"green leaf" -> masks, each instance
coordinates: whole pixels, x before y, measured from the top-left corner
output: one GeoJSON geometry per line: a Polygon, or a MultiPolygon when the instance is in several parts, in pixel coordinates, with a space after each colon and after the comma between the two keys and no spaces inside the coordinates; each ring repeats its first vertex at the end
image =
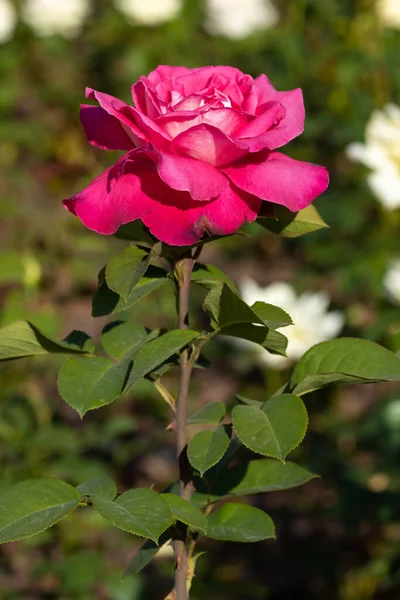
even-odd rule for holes
{"type": "Polygon", "coordinates": [[[263,459],[261,460],[253,460],[246,463],[234,466],[219,474],[211,483],[211,494],[221,497],[233,495],[245,495],[276,491],[284,490],[300,486],[306,483],[317,476],[311,473],[304,468],[288,461],[284,463],[277,460],[269,459],[263,459]]]}
{"type": "Polygon", "coordinates": [[[288,313],[282,309],[274,305],[269,304],[261,301],[256,301],[251,307],[254,312],[259,316],[267,327],[274,329],[287,326],[293,324],[292,320],[288,313]]]}
{"type": "Polygon", "coordinates": [[[90,336],[84,332],[79,330],[73,330],[61,341],[67,345],[83,351],[87,353],[92,353],[96,350],[93,342],[90,336]]]}
{"type": "Polygon", "coordinates": [[[146,271],[150,261],[148,252],[134,245],[125,248],[120,252],[111,258],[107,264],[106,269],[105,276],[108,287],[121,296],[126,301],[130,293],[146,271]]]}
{"type": "Polygon", "coordinates": [[[229,445],[230,439],[224,426],[220,426],[214,431],[204,431],[197,433],[189,443],[187,453],[188,459],[191,465],[200,472],[201,476],[206,471],[219,462],[225,453],[229,445]]]}
{"type": "Polygon", "coordinates": [[[117,312],[130,308],[142,299],[157,289],[167,284],[171,284],[171,280],[163,270],[150,266],[146,274],[138,283],[125,302],[121,298],[115,310],[117,312]]]}
{"type": "Polygon", "coordinates": [[[162,496],[167,502],[171,510],[174,517],[178,520],[187,525],[192,529],[206,533],[207,524],[207,520],[203,513],[196,507],[185,499],[183,499],[176,495],[168,493],[161,494],[162,496]]]}
{"type": "Polygon", "coordinates": [[[334,340],[323,342],[314,346],[304,354],[294,369],[290,382],[290,389],[299,396],[334,383],[368,383],[376,381],[400,381],[400,358],[387,349],[371,341],[354,338],[339,338],[334,340]]]}
{"type": "Polygon", "coordinates": [[[262,511],[256,508],[244,504],[232,503],[224,505],[211,513],[208,518],[207,535],[214,539],[241,542],[255,542],[275,537],[275,528],[272,519],[262,511]]]}
{"type": "Polygon", "coordinates": [[[179,366],[179,356],[180,355],[176,354],[171,357],[162,363],[148,374],[145,377],[154,382],[162,377],[166,373],[174,366],[179,366]]]}
{"type": "Polygon", "coordinates": [[[108,404],[121,395],[132,361],[128,359],[116,364],[110,359],[102,357],[81,357],[68,359],[60,369],[58,379],[58,390],[63,399],[83,417],[86,412],[108,404]]]}
{"type": "Polygon", "coordinates": [[[222,328],[239,323],[257,323],[264,325],[263,320],[245,303],[243,299],[226,284],[220,284],[212,288],[205,298],[203,306],[205,310],[210,316],[214,325],[220,328],[222,328]]]}
{"type": "Polygon", "coordinates": [[[141,346],[148,338],[150,330],[139,324],[125,321],[115,321],[106,325],[103,330],[101,336],[101,342],[104,349],[110,357],[117,359],[121,359],[129,353],[131,354],[141,346]]]}
{"type": "Polygon", "coordinates": [[[155,556],[160,550],[160,548],[170,542],[171,535],[168,529],[161,536],[159,540],[159,545],[152,540],[148,540],[144,543],[125,570],[124,577],[127,577],[139,573],[155,556]]]}
{"type": "MultiPolygon", "coordinates": [[[[250,235],[244,232],[239,230],[232,234],[224,235],[212,235],[204,237],[197,242],[191,245],[190,247],[193,248],[206,245],[207,244],[215,242],[213,241],[226,240],[227,238],[238,237],[250,237],[250,235]]],[[[181,248],[188,248],[186,247],[174,247],[178,249],[181,248]]]]}
{"type": "Polygon", "coordinates": [[[262,405],[261,409],[250,406],[237,406],[232,410],[233,424],[236,432],[241,442],[251,450],[260,454],[273,457],[283,461],[288,453],[298,446],[304,437],[308,422],[307,412],[303,402],[296,396],[289,394],[283,394],[272,398],[262,405]]]}
{"type": "Polygon", "coordinates": [[[104,500],[95,496],[93,502],[96,509],[102,517],[114,526],[118,528],[138,536],[145,537],[157,542],[160,536],[173,522],[173,516],[168,504],[161,495],[151,489],[137,488],[129,490],[121,495],[114,501],[104,500]]]}
{"type": "Polygon", "coordinates": [[[87,349],[81,349],[76,342],[76,337],[73,343],[62,342],[58,342],[48,337],[39,329],[31,323],[27,321],[17,321],[9,325],[0,328],[0,360],[6,360],[51,353],[76,354],[85,354],[87,349]]]}
{"type": "Polygon", "coordinates": [[[151,250],[150,253],[134,245],[128,247],[123,250],[111,258],[106,267],[105,277],[108,287],[122,297],[126,303],[131,293],[140,280],[145,274],[151,261],[160,255],[161,247],[161,243],[156,243],[151,250]]]}
{"type": "Polygon", "coordinates": [[[147,245],[152,246],[158,241],[150,234],[148,230],[143,224],[139,218],[137,220],[126,224],[121,226],[115,234],[114,234],[117,238],[130,241],[144,243],[147,245]]]}
{"type": "Polygon", "coordinates": [[[100,498],[107,500],[113,500],[117,494],[117,490],[116,485],[113,480],[107,477],[98,477],[87,481],[81,484],[76,488],[81,495],[81,497],[88,496],[91,498],[95,495],[100,498]]]}
{"type": "Polygon", "coordinates": [[[202,264],[197,263],[194,268],[192,274],[191,280],[195,283],[200,284],[206,287],[211,288],[217,284],[225,283],[232,289],[237,292],[237,288],[230,278],[221,270],[214,265],[202,264]]]}
{"type": "Polygon", "coordinates": [[[7,490],[0,493],[0,543],[13,541],[32,536],[41,532],[50,527],[75,509],[78,505],[81,497],[78,491],[72,486],[59,479],[33,479],[17,483],[7,490]]]}
{"type": "Polygon", "coordinates": [[[236,394],[235,396],[239,403],[244,404],[249,406],[253,406],[261,409],[263,404],[264,403],[260,401],[247,398],[241,395],[236,394]]]}
{"type": "Polygon", "coordinates": [[[265,228],[272,232],[288,238],[295,238],[318,230],[322,228],[327,228],[328,226],[323,220],[313,205],[310,205],[301,211],[294,213],[282,206],[274,205],[274,218],[260,218],[256,221],[265,228]]]}
{"type": "Polygon", "coordinates": [[[191,330],[172,330],[145,345],[137,352],[127,385],[127,389],[133,386],[140,379],[155,369],[174,354],[199,336],[198,332],[191,330]]]}
{"type": "Polygon", "coordinates": [[[153,291],[168,283],[172,282],[164,270],[150,265],[147,270],[146,275],[142,277],[130,294],[126,301],[115,292],[109,288],[105,280],[105,267],[99,272],[99,286],[93,298],[92,305],[92,317],[98,317],[105,316],[115,312],[119,312],[130,308],[153,291]]]}
{"type": "Polygon", "coordinates": [[[95,293],[92,300],[92,308],[91,317],[100,317],[108,315],[118,310],[118,306],[120,301],[125,304],[118,294],[112,291],[107,285],[104,278],[105,276],[105,266],[99,273],[99,279],[98,288],[95,293]]]}
{"type": "Polygon", "coordinates": [[[288,342],[287,338],[281,333],[270,328],[248,323],[237,324],[224,327],[222,331],[223,335],[247,340],[258,344],[271,352],[286,356],[286,350],[288,342]]]}
{"type": "Polygon", "coordinates": [[[226,411],[226,405],[222,402],[215,402],[209,404],[201,409],[197,412],[188,420],[188,424],[205,424],[218,425],[225,415],[226,411]]]}

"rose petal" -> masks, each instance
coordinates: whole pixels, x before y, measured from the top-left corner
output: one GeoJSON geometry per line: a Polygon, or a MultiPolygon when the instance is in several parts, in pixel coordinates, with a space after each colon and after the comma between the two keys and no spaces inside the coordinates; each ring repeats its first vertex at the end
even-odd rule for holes
{"type": "Polygon", "coordinates": [[[203,233],[200,229],[196,230],[194,227],[195,222],[199,219],[202,213],[202,208],[203,202],[196,202],[191,199],[189,194],[185,194],[187,199],[178,205],[170,204],[164,204],[160,202],[155,210],[142,218],[142,222],[149,228],[151,233],[158,239],[172,246],[181,246],[190,245],[196,242],[202,237],[203,233]]]}
{"type": "Polygon", "coordinates": [[[192,94],[182,99],[180,98],[176,103],[172,104],[175,111],[195,111],[202,107],[202,103],[203,99],[200,94],[192,94]]]}
{"type": "MultiPolygon", "coordinates": [[[[138,110],[132,107],[127,107],[135,120],[137,126],[140,131],[142,136],[145,136],[147,141],[151,143],[156,149],[167,149],[172,138],[166,131],[159,127],[156,121],[154,121],[138,110]]],[[[126,107],[123,111],[127,111],[126,107]]]]}
{"type": "Polygon", "coordinates": [[[228,135],[232,135],[246,125],[248,121],[246,115],[230,108],[207,108],[201,107],[194,110],[185,110],[168,113],[156,119],[157,125],[173,138],[190,128],[204,123],[216,127],[228,135]]]}
{"type": "Polygon", "coordinates": [[[282,104],[275,102],[270,102],[265,105],[265,110],[261,115],[250,121],[236,132],[236,136],[239,138],[253,138],[262,134],[269,130],[272,126],[277,124],[286,116],[286,111],[282,104]]]}
{"type": "Polygon", "coordinates": [[[133,107],[109,95],[87,88],[86,92],[87,96],[97,100],[102,108],[108,113],[118,119],[124,125],[124,129],[131,139],[136,140],[136,145],[148,141],[158,148],[167,148],[170,136],[165,132],[150,118],[133,107]]]}
{"type": "Polygon", "coordinates": [[[254,80],[254,84],[245,98],[243,104],[243,110],[250,115],[260,116],[271,102],[278,102],[286,109],[286,117],[281,121],[280,125],[268,134],[268,143],[265,145],[272,150],[285,144],[302,133],[304,129],[305,111],[303,98],[301,89],[298,88],[293,90],[280,92],[276,90],[269,80],[265,75],[261,75],[254,80]]]}
{"type": "Polygon", "coordinates": [[[217,108],[206,111],[202,114],[203,122],[213,126],[230,136],[236,133],[237,131],[246,126],[248,120],[245,114],[230,108],[217,108]]]}
{"type": "Polygon", "coordinates": [[[112,116],[100,107],[88,105],[81,105],[80,118],[89,142],[93,145],[106,150],[131,150],[134,146],[133,140],[126,133],[118,119],[112,116]]]}
{"type": "Polygon", "coordinates": [[[148,84],[147,79],[143,77],[131,87],[132,98],[135,104],[138,109],[152,119],[154,119],[162,114],[157,96],[148,84]]]}
{"type": "Polygon", "coordinates": [[[201,226],[205,232],[211,233],[215,235],[228,235],[234,233],[242,226],[245,221],[252,222],[256,219],[261,205],[260,199],[239,189],[230,184],[219,197],[205,206],[203,216],[201,222],[198,222],[197,227],[201,226]]]}
{"type": "Polygon", "coordinates": [[[180,74],[176,70],[171,74],[167,68],[166,77],[160,77],[161,70],[152,77],[152,82],[156,87],[157,94],[165,101],[171,101],[171,91],[179,92],[183,99],[195,93],[197,94],[209,92],[213,88],[224,94],[228,97],[235,108],[240,108],[243,98],[243,94],[242,89],[246,91],[250,81],[253,81],[251,77],[242,73],[237,68],[226,66],[213,66],[209,67],[202,67],[194,69],[188,69],[180,74]]]}
{"type": "Polygon", "coordinates": [[[310,163],[295,160],[283,154],[276,152],[261,151],[258,155],[252,155],[235,164],[223,169],[234,184],[253,195],[268,201],[285,206],[290,210],[296,212],[306,207],[318,196],[325,191],[329,183],[329,176],[326,168],[310,163]]]}
{"type": "Polygon", "coordinates": [[[257,218],[257,214],[261,201],[232,186],[228,186],[222,194],[216,199],[207,203],[194,202],[185,194],[173,197],[174,204],[160,204],[158,208],[142,218],[143,223],[148,227],[154,236],[170,245],[179,246],[192,244],[202,238],[204,234],[211,235],[228,235],[236,232],[246,220],[250,222],[257,218]]]}
{"type": "Polygon", "coordinates": [[[120,100],[110,95],[94,90],[90,88],[86,88],[86,97],[97,101],[102,109],[104,109],[107,113],[121,122],[126,133],[130,138],[135,146],[139,146],[146,139],[135,123],[134,116],[130,112],[131,107],[120,100]]]}
{"type": "MultiPolygon", "coordinates": [[[[304,130],[305,112],[302,90],[298,88],[291,91],[285,92],[275,92],[274,96],[274,100],[282,104],[286,111],[285,116],[276,128],[270,130],[265,138],[267,148],[274,149],[282,146],[301,134],[304,130]]],[[[262,105],[259,109],[264,109],[262,105]]]]}
{"type": "Polygon", "coordinates": [[[263,74],[255,78],[252,86],[248,88],[248,92],[245,96],[243,103],[243,110],[247,113],[253,115],[258,115],[257,110],[258,106],[267,102],[274,100],[273,96],[276,90],[265,74],[263,74]]]}
{"type": "Polygon", "coordinates": [[[209,125],[203,124],[191,128],[182,133],[175,138],[171,145],[171,149],[176,153],[204,161],[214,166],[219,167],[233,162],[244,156],[248,150],[239,148],[234,141],[218,129],[209,125]]]}
{"type": "Polygon", "coordinates": [[[195,69],[191,69],[188,73],[179,76],[179,83],[187,96],[193,93],[197,93],[202,89],[209,86],[211,81],[216,83],[215,87],[229,96],[227,92],[231,91],[233,95],[241,95],[238,82],[248,81],[250,76],[246,76],[237,68],[229,66],[208,66],[195,69]]]}
{"type": "Polygon", "coordinates": [[[64,201],[64,206],[81,220],[86,227],[99,233],[109,235],[115,233],[121,225],[135,220],[150,212],[157,206],[154,197],[159,197],[160,193],[157,188],[158,179],[155,164],[143,155],[127,160],[125,156],[115,165],[98,176],[83,190],[74,196],[64,201]]]}
{"type": "Polygon", "coordinates": [[[261,115],[250,122],[236,133],[236,142],[239,147],[246,148],[251,152],[257,152],[268,146],[271,139],[270,134],[275,131],[275,126],[279,124],[284,118],[286,114],[285,108],[279,103],[269,103],[265,111],[261,115]]]}
{"type": "Polygon", "coordinates": [[[193,200],[207,201],[217,197],[225,188],[228,184],[227,178],[217,169],[211,165],[202,161],[187,157],[176,156],[171,154],[161,153],[158,168],[158,172],[161,178],[167,185],[176,190],[185,191],[189,192],[193,200]]]}
{"type": "Polygon", "coordinates": [[[159,65],[156,69],[150,72],[147,78],[152,84],[156,85],[161,81],[167,79],[174,79],[190,72],[192,70],[185,67],[164,65],[159,65]]]}
{"type": "Polygon", "coordinates": [[[203,122],[202,112],[204,112],[203,108],[195,110],[185,110],[174,112],[170,112],[156,119],[156,124],[172,139],[188,129],[203,122]]]}

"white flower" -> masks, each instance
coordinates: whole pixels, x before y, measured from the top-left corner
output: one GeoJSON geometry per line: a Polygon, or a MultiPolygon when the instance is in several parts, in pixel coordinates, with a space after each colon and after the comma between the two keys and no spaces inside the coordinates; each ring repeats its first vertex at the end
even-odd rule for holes
{"type": "Polygon", "coordinates": [[[12,37],[15,29],[17,18],[16,11],[14,7],[9,0],[0,0],[0,44],[9,41],[12,37]]]}
{"type": "Polygon", "coordinates": [[[85,20],[89,15],[91,7],[91,0],[26,0],[22,6],[22,18],[35,32],[38,36],[48,36],[58,34],[68,38],[72,38],[78,34],[85,20]]]}
{"type": "Polygon", "coordinates": [[[166,22],[177,17],[182,9],[182,0],[114,0],[117,9],[127,17],[131,22],[151,26],[166,22]]]}
{"type": "Polygon", "coordinates": [[[278,306],[287,312],[292,319],[293,325],[279,329],[288,339],[287,357],[270,354],[267,350],[251,342],[245,343],[255,351],[258,360],[261,364],[280,369],[286,367],[292,362],[299,359],[310,347],[318,343],[334,338],[343,327],[344,319],[339,311],[327,312],[328,306],[330,301],[328,295],[324,292],[306,292],[298,296],[290,284],[283,282],[276,282],[264,288],[260,286],[252,279],[246,278],[240,283],[240,290],[243,298],[249,305],[253,305],[256,301],[261,301],[278,306]]]}
{"type": "Polygon", "coordinates": [[[376,5],[376,13],[379,19],[384,26],[396,28],[400,28],[400,4],[399,0],[377,0],[376,5]]]}
{"type": "Polygon", "coordinates": [[[209,33],[223,36],[234,39],[242,39],[257,31],[274,27],[279,22],[279,13],[271,0],[206,0],[207,19],[205,25],[206,28],[209,33]]]}
{"type": "Polygon", "coordinates": [[[359,143],[351,143],[347,149],[347,156],[352,160],[360,162],[372,169],[366,180],[377,197],[387,209],[394,209],[400,207],[400,106],[390,103],[384,106],[382,110],[378,110],[373,112],[366,126],[365,139],[365,144],[359,143]]]}
{"type": "Polygon", "coordinates": [[[400,304],[400,259],[397,259],[390,265],[384,277],[383,282],[385,288],[390,298],[396,303],[400,304]]]}

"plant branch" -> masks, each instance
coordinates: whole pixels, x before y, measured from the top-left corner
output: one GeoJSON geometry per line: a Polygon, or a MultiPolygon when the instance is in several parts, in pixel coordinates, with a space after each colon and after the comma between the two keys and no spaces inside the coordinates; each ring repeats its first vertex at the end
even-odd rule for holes
{"type": "MultiPolygon", "coordinates": [[[[192,469],[188,461],[186,453],[187,441],[187,429],[188,395],[193,365],[190,356],[189,347],[185,347],[180,353],[180,386],[175,408],[175,423],[176,449],[179,466],[179,476],[180,498],[190,501],[193,487],[192,478],[192,469]]],[[[178,288],[178,323],[180,329],[189,329],[189,300],[191,275],[195,259],[190,255],[186,256],[175,264],[175,276],[178,288]]],[[[177,527],[174,544],[175,556],[175,600],[188,600],[188,592],[187,588],[188,570],[187,527],[177,527]]]]}

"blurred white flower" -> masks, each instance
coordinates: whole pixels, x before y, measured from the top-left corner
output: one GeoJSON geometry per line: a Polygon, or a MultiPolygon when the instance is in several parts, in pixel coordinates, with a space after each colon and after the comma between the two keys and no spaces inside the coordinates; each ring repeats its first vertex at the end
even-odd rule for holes
{"type": "Polygon", "coordinates": [[[360,162],[373,170],[367,177],[368,184],[377,197],[386,209],[394,209],[400,207],[400,107],[389,102],[382,109],[373,112],[367,124],[365,134],[365,144],[359,143],[352,143],[346,148],[347,155],[351,160],[360,162]]]}
{"type": "Polygon", "coordinates": [[[16,11],[13,5],[9,0],[0,0],[0,44],[9,41],[13,36],[16,24],[17,18],[16,11]]]}
{"type": "Polygon", "coordinates": [[[68,38],[72,38],[78,34],[85,20],[89,15],[91,7],[91,0],[25,0],[22,6],[21,13],[22,18],[26,24],[30,26],[38,36],[48,36],[58,34],[68,38]]]}
{"type": "Polygon", "coordinates": [[[223,36],[234,39],[242,39],[257,31],[274,27],[279,22],[279,13],[271,0],[206,0],[206,6],[207,16],[205,27],[209,33],[223,36]]]}
{"type": "Polygon", "coordinates": [[[376,5],[376,13],[379,19],[384,26],[396,28],[400,28],[400,4],[399,0],[377,0],[376,5]]]}
{"type": "Polygon", "coordinates": [[[384,410],[384,414],[387,426],[388,426],[392,429],[400,429],[400,398],[393,398],[384,410]]]}
{"type": "Polygon", "coordinates": [[[172,20],[178,16],[182,8],[182,0],[114,0],[117,9],[127,17],[131,22],[145,25],[152,26],[172,20]]]}
{"type": "Polygon", "coordinates": [[[298,296],[290,284],[283,282],[277,282],[263,288],[250,278],[245,278],[240,285],[240,290],[243,298],[249,305],[253,305],[256,301],[261,301],[278,306],[287,312],[292,319],[293,325],[278,329],[288,338],[287,357],[280,356],[271,354],[260,346],[251,342],[245,342],[246,346],[253,348],[260,363],[277,369],[285,368],[292,362],[299,359],[310,347],[318,343],[334,338],[342,329],[344,321],[343,315],[338,311],[327,312],[330,301],[329,296],[324,292],[306,292],[298,296]]]}
{"type": "Polygon", "coordinates": [[[388,294],[392,301],[396,303],[400,304],[400,258],[391,263],[384,277],[383,282],[385,288],[388,294]]]}

